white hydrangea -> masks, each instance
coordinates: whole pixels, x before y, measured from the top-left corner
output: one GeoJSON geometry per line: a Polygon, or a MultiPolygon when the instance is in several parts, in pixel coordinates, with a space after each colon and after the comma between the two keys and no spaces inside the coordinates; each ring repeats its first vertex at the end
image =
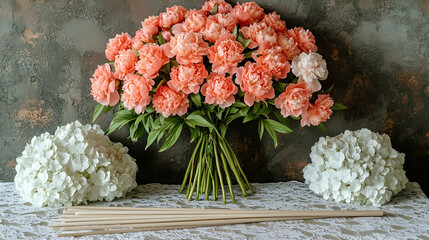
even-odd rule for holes
{"type": "Polygon", "coordinates": [[[405,154],[400,153],[391,147],[391,142],[389,136],[385,134],[381,135],[365,128],[357,131],[347,131],[335,137],[321,137],[317,143],[312,147],[310,155],[312,162],[306,166],[303,170],[305,181],[309,186],[309,188],[317,194],[322,195],[324,199],[339,202],[354,203],[379,206],[388,202],[392,196],[400,192],[405,186],[408,181],[403,168],[405,154]]]}
{"type": "Polygon", "coordinates": [[[137,186],[135,179],[137,168],[136,161],[127,154],[128,149],[120,143],[113,143],[104,134],[99,125],[83,125],[78,121],[58,127],[54,135],[47,133],[32,138],[31,143],[26,146],[21,156],[17,158],[15,182],[16,187],[25,201],[29,202],[36,206],[50,206],[54,207],[75,205],[89,201],[99,201],[104,200],[111,201],[116,198],[120,197],[137,186]]]}
{"type": "Polygon", "coordinates": [[[291,66],[292,73],[299,78],[298,82],[302,82],[304,81],[310,86],[313,91],[318,91],[322,88],[319,80],[326,80],[328,75],[327,65],[326,62],[320,54],[312,52],[308,53],[303,52],[299,55],[294,57],[291,66]]]}

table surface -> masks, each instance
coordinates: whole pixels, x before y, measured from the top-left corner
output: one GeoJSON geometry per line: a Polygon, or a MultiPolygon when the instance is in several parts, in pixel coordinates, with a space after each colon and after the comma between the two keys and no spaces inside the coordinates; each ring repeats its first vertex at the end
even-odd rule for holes
{"type": "MultiPolygon", "coordinates": [[[[82,239],[248,239],[392,239],[429,239],[429,200],[424,194],[417,183],[407,183],[407,188],[393,198],[391,202],[381,207],[365,206],[338,203],[327,201],[317,196],[303,183],[293,181],[276,183],[252,184],[256,193],[244,198],[240,196],[236,197],[237,204],[208,201],[187,201],[183,194],[177,194],[178,185],[151,184],[140,185],[125,197],[111,202],[100,202],[89,204],[95,206],[159,207],[180,208],[219,208],[242,209],[270,209],[293,210],[382,210],[387,212],[387,216],[379,217],[318,219],[310,220],[299,220],[268,222],[177,230],[167,230],[148,232],[106,235],[100,236],[90,236],[82,239]]],[[[56,234],[48,225],[52,219],[58,218],[62,212],[62,208],[37,208],[23,201],[16,190],[13,183],[0,183],[0,239],[33,239],[37,238],[56,239],[56,234]]],[[[240,189],[236,188],[234,192],[238,193],[240,189]]]]}

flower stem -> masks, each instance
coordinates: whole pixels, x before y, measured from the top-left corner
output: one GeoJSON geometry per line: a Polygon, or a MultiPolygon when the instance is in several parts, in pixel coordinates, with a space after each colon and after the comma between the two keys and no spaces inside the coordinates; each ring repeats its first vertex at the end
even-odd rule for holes
{"type": "Polygon", "coordinates": [[[195,160],[196,153],[198,152],[199,146],[201,143],[202,139],[201,137],[197,144],[189,162],[184,178],[180,190],[179,188],[179,193],[180,193],[184,190],[186,183],[187,180],[189,176],[189,174],[191,174],[190,178],[192,178],[193,171],[190,171],[193,169],[195,160]]]}
{"type": "MultiPolygon", "coordinates": [[[[218,151],[216,142],[215,142],[214,146],[214,150],[216,162],[216,164],[218,175],[220,182],[222,193],[223,202],[226,203],[226,198],[224,186],[223,181],[223,179],[220,167],[219,159],[218,155],[218,151]]],[[[215,137],[214,141],[216,141],[216,139],[215,137]]],[[[218,187],[215,188],[218,189],[218,187]]]]}

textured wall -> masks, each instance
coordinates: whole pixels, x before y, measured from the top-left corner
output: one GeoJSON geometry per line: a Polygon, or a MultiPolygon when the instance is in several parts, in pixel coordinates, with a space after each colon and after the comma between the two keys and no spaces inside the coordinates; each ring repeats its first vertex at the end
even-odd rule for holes
{"type": "MultiPolygon", "coordinates": [[[[315,36],[321,53],[327,60],[330,73],[326,86],[334,82],[336,86],[332,94],[337,101],[349,106],[350,110],[336,113],[326,125],[328,130],[325,134],[315,128],[300,128],[296,125],[294,134],[281,136],[278,149],[274,148],[271,140],[267,136],[259,143],[255,122],[244,126],[238,123],[229,131],[229,138],[252,182],[268,181],[303,180],[301,170],[309,160],[310,147],[321,136],[338,134],[347,129],[369,128],[374,131],[385,132],[391,136],[394,147],[407,154],[405,167],[409,178],[427,186],[426,173],[429,169],[429,126],[428,122],[429,100],[429,16],[429,1],[378,1],[364,0],[354,1],[324,0],[300,1],[296,0],[280,1],[259,0],[258,3],[269,11],[277,11],[286,20],[288,27],[301,26],[311,29],[315,36]]],[[[15,160],[31,137],[46,131],[53,132],[56,126],[77,120],[89,124],[95,103],[89,94],[90,84],[89,79],[97,65],[105,61],[103,51],[109,38],[123,31],[133,33],[145,17],[156,14],[174,3],[189,8],[199,8],[204,1],[141,1],[137,0],[117,1],[73,0],[69,1],[19,0],[1,0],[0,5],[0,153],[0,180],[13,180],[15,160]]],[[[112,135],[111,139],[128,144],[131,155],[139,159],[140,170],[139,175],[140,182],[180,182],[192,149],[188,133],[183,134],[181,141],[169,151],[159,154],[155,147],[143,152],[144,140],[132,146],[127,139],[127,132],[123,130],[112,135]]],[[[111,115],[104,115],[96,121],[105,128],[108,124],[111,115]]]]}

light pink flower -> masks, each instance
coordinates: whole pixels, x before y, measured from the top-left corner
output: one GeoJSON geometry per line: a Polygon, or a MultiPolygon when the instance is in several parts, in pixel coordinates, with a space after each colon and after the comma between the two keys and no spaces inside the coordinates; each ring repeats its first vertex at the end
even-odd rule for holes
{"type": "Polygon", "coordinates": [[[307,110],[310,104],[309,101],[312,95],[312,89],[304,82],[296,84],[289,84],[286,88],[286,90],[275,99],[275,104],[277,108],[281,110],[281,113],[285,118],[289,116],[298,117],[307,110]]]}
{"type": "Polygon", "coordinates": [[[283,54],[286,56],[287,60],[291,61],[294,57],[299,55],[301,52],[301,51],[298,47],[298,45],[293,38],[284,33],[279,33],[281,34],[277,34],[277,43],[282,49],[283,54]]]}
{"type": "Polygon", "coordinates": [[[154,36],[152,35],[148,35],[145,33],[144,33],[143,29],[139,29],[138,31],[137,29],[135,36],[132,40],[132,48],[137,51],[145,44],[143,43],[153,43],[154,41],[152,37],[154,36]]]}
{"type": "Polygon", "coordinates": [[[292,62],[291,67],[292,71],[295,76],[299,77],[298,82],[302,82],[303,81],[307,82],[313,91],[318,91],[322,88],[319,80],[326,80],[328,75],[328,71],[327,69],[326,62],[320,54],[311,52],[309,53],[302,52],[302,53],[294,58],[292,62]]]}
{"type": "Polygon", "coordinates": [[[214,43],[218,40],[221,35],[225,34],[230,33],[229,31],[224,28],[221,24],[217,22],[217,18],[213,17],[209,17],[206,22],[206,26],[205,27],[201,32],[201,33],[204,37],[204,39],[213,43],[214,43]]]}
{"type": "Polygon", "coordinates": [[[258,46],[262,46],[264,48],[268,48],[272,46],[277,44],[277,35],[275,31],[264,22],[259,22],[257,23],[251,24],[251,25],[247,27],[243,27],[239,30],[243,33],[244,38],[253,40],[252,41],[248,47],[252,49],[258,46]]]}
{"type": "Polygon", "coordinates": [[[99,65],[95,71],[91,79],[91,94],[94,98],[94,100],[105,106],[109,105],[110,106],[114,106],[119,100],[119,95],[117,89],[118,85],[116,79],[110,69],[110,65],[106,63],[103,65],[99,65]]]}
{"type": "Polygon", "coordinates": [[[199,90],[200,86],[204,81],[204,79],[209,75],[203,63],[199,63],[197,64],[181,65],[172,68],[170,75],[172,79],[168,82],[168,86],[172,89],[176,91],[182,91],[186,94],[192,93],[197,94],[199,90]]]}
{"type": "Polygon", "coordinates": [[[169,58],[164,54],[163,47],[153,43],[146,43],[143,47],[139,49],[140,60],[136,63],[135,69],[146,78],[150,79],[154,78],[159,75],[158,70],[165,64],[169,62],[169,58]]]}
{"type": "Polygon", "coordinates": [[[172,30],[173,34],[175,35],[179,34],[183,32],[189,32],[191,31],[196,32],[200,32],[205,27],[207,18],[204,11],[202,10],[196,11],[198,10],[192,9],[194,10],[189,10],[186,14],[186,16],[184,22],[173,25],[172,30]]]}
{"type": "Polygon", "coordinates": [[[254,59],[264,70],[272,75],[276,80],[285,78],[290,71],[290,63],[282,53],[280,46],[276,46],[271,48],[263,50],[259,50],[257,54],[263,54],[258,57],[256,53],[252,54],[254,59]]]}
{"type": "Polygon", "coordinates": [[[171,38],[170,42],[162,46],[166,46],[166,52],[168,57],[176,56],[176,59],[179,64],[188,65],[186,64],[197,63],[202,62],[203,58],[203,55],[206,55],[208,50],[208,43],[203,40],[201,34],[196,33],[192,32],[184,32],[171,38]]]}
{"type": "Polygon", "coordinates": [[[233,82],[231,77],[227,77],[223,74],[212,73],[207,77],[207,82],[203,85],[201,89],[201,93],[205,96],[205,103],[211,104],[218,105],[222,108],[230,107],[235,101],[234,95],[238,92],[238,89],[233,82]]]}
{"type": "Polygon", "coordinates": [[[235,36],[231,34],[223,34],[220,38],[214,45],[209,48],[209,52],[208,57],[211,64],[212,62],[212,71],[219,73],[228,73],[231,75],[235,73],[237,69],[238,63],[245,59],[243,52],[244,48],[241,43],[235,41],[235,36]]]}
{"type": "Polygon", "coordinates": [[[182,22],[185,18],[186,10],[184,7],[175,5],[175,6],[166,9],[166,12],[161,13],[160,16],[159,23],[160,27],[167,28],[177,23],[178,23],[182,22]]]}
{"type": "Polygon", "coordinates": [[[212,0],[208,1],[204,4],[202,9],[207,12],[210,12],[213,8],[216,3],[217,3],[217,13],[227,13],[231,12],[233,8],[232,7],[231,5],[223,0],[212,0]]]}
{"type": "Polygon", "coordinates": [[[301,27],[294,27],[296,28],[287,30],[287,34],[294,39],[296,43],[297,43],[300,50],[306,53],[313,52],[317,52],[318,48],[315,43],[315,38],[313,34],[308,30],[305,30],[301,27]]]}
{"type": "Polygon", "coordinates": [[[134,109],[137,114],[144,112],[147,106],[151,100],[149,93],[155,83],[152,79],[147,79],[143,77],[133,74],[128,74],[125,79],[124,84],[122,88],[123,91],[121,99],[125,107],[129,110],[134,109]]]}
{"type": "Polygon", "coordinates": [[[314,104],[310,104],[309,107],[308,111],[306,111],[302,112],[301,127],[308,126],[312,125],[316,126],[330,118],[330,116],[332,113],[331,107],[333,106],[334,102],[329,96],[329,94],[319,94],[317,99],[314,104]]]}
{"type": "Polygon", "coordinates": [[[119,54],[119,51],[129,49],[131,46],[131,36],[127,33],[121,33],[123,34],[118,34],[113,38],[109,39],[109,42],[107,43],[107,47],[105,51],[105,54],[108,60],[111,61],[115,60],[115,56],[119,54]]]}
{"type": "Polygon", "coordinates": [[[162,31],[161,33],[163,37],[166,41],[167,42],[169,42],[170,41],[172,36],[171,32],[166,30],[167,31],[162,31]]]}
{"type": "Polygon", "coordinates": [[[274,89],[272,86],[272,82],[270,74],[264,71],[260,65],[256,63],[247,62],[244,67],[239,67],[236,77],[236,83],[240,85],[241,90],[245,92],[244,99],[245,105],[252,106],[254,102],[264,101],[267,99],[272,99],[275,95],[274,89]]]}
{"type": "Polygon", "coordinates": [[[187,99],[187,95],[182,92],[177,92],[173,90],[166,86],[161,86],[154,95],[153,100],[153,105],[157,113],[161,113],[166,118],[172,115],[177,115],[181,116],[185,114],[189,105],[189,100],[187,99]]]}
{"type": "Polygon", "coordinates": [[[158,16],[152,16],[147,18],[140,24],[142,24],[142,28],[143,32],[147,35],[151,35],[152,36],[157,35],[159,31],[158,26],[159,28],[159,23],[160,17],[158,16]]]}
{"type": "Polygon", "coordinates": [[[279,16],[275,11],[264,16],[263,20],[262,21],[266,23],[266,24],[277,32],[286,32],[286,25],[285,21],[281,20],[280,14],[279,16]]]}
{"type": "Polygon", "coordinates": [[[138,60],[138,58],[134,52],[133,50],[129,49],[128,50],[124,50],[120,51],[118,55],[116,56],[114,65],[115,67],[115,74],[114,72],[115,77],[119,79],[124,80],[126,75],[130,73],[134,73],[135,69],[135,64],[138,60]]]}
{"type": "Polygon", "coordinates": [[[210,20],[218,23],[224,28],[230,32],[232,33],[232,32],[234,28],[237,23],[237,20],[234,14],[233,13],[229,13],[225,14],[217,13],[219,14],[212,15],[207,18],[210,19],[210,20]]]}
{"type": "Polygon", "coordinates": [[[245,26],[259,21],[263,19],[265,15],[262,8],[259,5],[252,1],[253,2],[247,2],[240,5],[238,2],[236,6],[235,6],[233,10],[238,22],[243,26],[245,26]]]}

